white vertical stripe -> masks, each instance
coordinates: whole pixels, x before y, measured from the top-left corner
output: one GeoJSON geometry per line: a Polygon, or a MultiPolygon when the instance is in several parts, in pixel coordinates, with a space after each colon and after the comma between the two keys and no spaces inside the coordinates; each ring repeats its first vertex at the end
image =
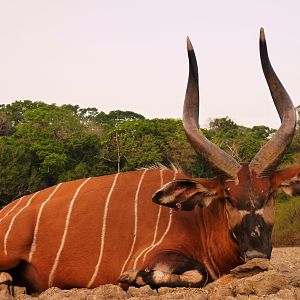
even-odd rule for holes
{"type": "Polygon", "coordinates": [[[58,189],[61,185],[63,183],[61,183],[57,185],[48,198],[44,201],[40,207],[38,214],[34,231],[34,235],[33,240],[31,247],[31,249],[29,255],[29,262],[31,262],[32,258],[33,255],[36,249],[36,242],[37,234],[39,229],[40,221],[43,210],[45,206],[52,197],[54,194],[58,189]]]}
{"type": "Polygon", "coordinates": [[[94,272],[87,286],[88,289],[94,282],[98,273],[99,269],[102,259],[104,246],[106,230],[106,225],[108,209],[109,204],[111,196],[116,184],[117,180],[118,177],[120,173],[117,173],[114,178],[111,188],[107,196],[104,210],[102,226],[101,241],[100,252],[97,264],[96,264],[94,272]]]}
{"type": "Polygon", "coordinates": [[[144,255],[143,260],[144,263],[146,258],[146,257],[149,253],[151,251],[156,247],[160,245],[161,244],[168,233],[170,229],[172,221],[172,218],[173,214],[172,216],[173,211],[171,207],[169,210],[169,219],[168,224],[166,230],[159,241],[152,246],[144,255]]]}
{"type": "MultiPolygon", "coordinates": [[[[165,238],[169,231],[171,227],[173,214],[173,210],[171,207],[169,210],[169,219],[167,227],[165,231],[160,240],[156,243],[149,249],[147,251],[144,255],[143,258],[143,264],[145,261],[146,257],[153,249],[161,244],[165,238]]],[[[178,172],[176,168],[174,172],[173,180],[175,180],[178,172]]]]}
{"type": "Polygon", "coordinates": [[[0,219],[0,224],[2,221],[2,220],[6,218],[10,212],[12,212],[19,204],[24,197],[25,196],[21,197],[18,201],[17,200],[14,206],[5,214],[5,216],[0,219]]]}
{"type": "MultiPolygon", "coordinates": [[[[155,243],[157,236],[158,229],[161,213],[162,206],[160,204],[159,206],[158,213],[156,221],[156,223],[155,227],[153,240],[150,246],[149,246],[144,249],[140,253],[136,258],[133,265],[133,269],[137,269],[136,268],[138,261],[142,255],[152,247],[155,243]]],[[[163,173],[164,169],[160,169],[160,187],[164,186],[163,185],[163,173]]]]}
{"type": "Polygon", "coordinates": [[[144,178],[145,174],[148,170],[149,169],[145,169],[141,176],[140,181],[139,181],[135,196],[134,211],[134,233],[132,245],[128,256],[124,263],[120,274],[122,274],[126,266],[132,255],[135,245],[137,236],[138,218],[138,198],[141,185],[142,182],[144,178]]]}
{"type": "Polygon", "coordinates": [[[68,210],[66,219],[65,224],[64,230],[61,242],[58,252],[57,252],[55,260],[50,273],[48,281],[48,286],[50,287],[52,286],[55,273],[56,270],[60,259],[60,256],[64,247],[66,237],[68,230],[70,219],[72,211],[74,204],[79,192],[81,189],[91,178],[87,178],[86,180],[81,183],[81,184],[77,189],[70,203],[68,210]]]}
{"type": "Polygon", "coordinates": [[[10,232],[17,216],[25,209],[30,205],[32,200],[39,192],[36,192],[36,193],[32,195],[30,199],[27,201],[26,205],[15,214],[11,221],[8,229],[4,238],[4,254],[7,255],[7,240],[10,232]]]}

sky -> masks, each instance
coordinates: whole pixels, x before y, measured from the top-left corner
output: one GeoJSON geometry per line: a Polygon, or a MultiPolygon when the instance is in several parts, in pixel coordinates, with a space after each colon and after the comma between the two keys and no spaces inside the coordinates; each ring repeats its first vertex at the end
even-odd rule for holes
{"type": "Polygon", "coordinates": [[[270,59],[274,68],[296,106],[300,104],[300,2],[296,0],[254,0],[250,1],[230,0],[223,1],[209,0],[135,0],[25,0],[0,0],[0,103],[8,104],[16,100],[39,100],[48,103],[79,105],[81,107],[94,107],[107,113],[112,110],[129,110],[143,115],[148,118],[181,118],[188,73],[188,64],[186,50],[186,35],[191,38],[198,61],[200,77],[200,126],[207,126],[210,119],[228,116],[239,124],[245,126],[266,125],[277,129],[280,125],[280,121],[274,106],[260,66],[258,47],[259,30],[262,25],[265,29],[270,59]]]}

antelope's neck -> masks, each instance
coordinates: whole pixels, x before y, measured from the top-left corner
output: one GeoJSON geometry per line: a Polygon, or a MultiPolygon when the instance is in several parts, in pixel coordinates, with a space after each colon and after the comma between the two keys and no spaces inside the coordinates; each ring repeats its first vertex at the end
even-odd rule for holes
{"type": "Polygon", "coordinates": [[[202,261],[213,280],[215,280],[223,274],[229,273],[230,270],[241,263],[238,244],[235,241],[229,228],[223,203],[220,201],[213,201],[209,207],[205,208],[197,208],[198,220],[201,231],[200,229],[200,247],[199,252],[201,256],[200,260],[202,261]]]}

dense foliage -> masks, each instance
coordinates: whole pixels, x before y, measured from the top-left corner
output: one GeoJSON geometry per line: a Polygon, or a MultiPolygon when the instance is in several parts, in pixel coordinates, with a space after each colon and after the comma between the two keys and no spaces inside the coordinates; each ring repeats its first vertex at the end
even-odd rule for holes
{"type": "MultiPolygon", "coordinates": [[[[68,105],[58,106],[54,104],[49,105],[42,102],[33,102],[29,100],[25,100],[6,105],[0,105],[0,199],[7,202],[19,196],[33,192],[60,182],[91,176],[98,176],[118,172],[133,170],[137,168],[150,166],[159,163],[169,166],[173,164],[180,168],[189,175],[197,177],[209,177],[214,176],[214,172],[201,158],[197,157],[186,139],[183,129],[181,120],[171,119],[154,119],[150,120],[139,114],[129,111],[113,111],[109,113],[100,112],[95,108],[82,108],[78,106],[68,105]]],[[[240,161],[250,161],[262,145],[270,138],[274,130],[264,126],[256,126],[249,128],[237,125],[231,118],[226,117],[210,121],[209,128],[202,130],[206,137],[211,140],[240,161]]],[[[299,162],[300,138],[300,125],[299,123],[295,138],[285,158],[285,163],[299,162]]]]}

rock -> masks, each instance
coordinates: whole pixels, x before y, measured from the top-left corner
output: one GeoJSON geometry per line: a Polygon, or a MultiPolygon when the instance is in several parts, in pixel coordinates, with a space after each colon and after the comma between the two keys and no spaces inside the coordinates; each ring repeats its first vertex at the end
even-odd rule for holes
{"type": "Polygon", "coordinates": [[[214,282],[210,283],[202,289],[208,292],[208,299],[223,299],[234,296],[231,285],[232,282],[237,280],[236,278],[229,274],[230,275],[225,275],[220,278],[214,282]]]}
{"type": "Polygon", "coordinates": [[[267,259],[255,258],[251,260],[242,265],[240,265],[230,271],[230,272],[233,276],[237,278],[241,278],[245,277],[252,276],[261,272],[267,271],[272,269],[272,267],[269,260],[267,259]]]}
{"type": "Polygon", "coordinates": [[[283,263],[281,263],[276,266],[276,270],[279,272],[286,273],[290,272],[291,270],[290,266],[287,265],[283,263]]]}
{"type": "Polygon", "coordinates": [[[284,300],[282,299],[289,300],[296,300],[296,295],[294,291],[289,289],[283,289],[274,295],[268,295],[266,298],[266,300],[278,300],[276,299],[284,300]]]}
{"type": "Polygon", "coordinates": [[[0,284],[4,283],[11,282],[13,281],[11,275],[8,273],[4,272],[0,272],[0,284]]]}
{"type": "Polygon", "coordinates": [[[13,286],[13,293],[15,297],[19,296],[20,295],[26,294],[26,289],[25,287],[13,286]]]}
{"type": "Polygon", "coordinates": [[[101,299],[101,298],[98,297],[104,297],[103,299],[127,299],[127,293],[120,287],[116,285],[110,284],[106,284],[93,289],[88,291],[91,291],[91,295],[88,295],[87,300],[101,299]],[[93,296],[96,296],[96,298],[91,297],[93,296]]]}
{"type": "Polygon", "coordinates": [[[300,289],[297,289],[295,293],[296,297],[296,300],[300,300],[300,289]]]}
{"type": "Polygon", "coordinates": [[[14,298],[13,296],[12,298],[12,289],[6,284],[0,284],[0,299],[3,300],[10,300],[14,298]]]}
{"type": "Polygon", "coordinates": [[[172,288],[166,287],[162,287],[158,289],[158,295],[161,296],[166,294],[171,293],[176,289],[172,288]]]}
{"type": "Polygon", "coordinates": [[[130,297],[138,297],[153,296],[157,296],[157,291],[152,289],[150,289],[152,288],[148,285],[138,288],[134,287],[129,287],[128,292],[127,290],[127,295],[130,297]]]}
{"type": "Polygon", "coordinates": [[[208,292],[203,289],[199,288],[171,288],[161,287],[163,288],[159,288],[158,292],[159,298],[156,299],[181,299],[190,300],[194,299],[201,300],[207,300],[208,294],[208,292]]]}
{"type": "Polygon", "coordinates": [[[58,288],[51,288],[47,290],[41,294],[38,299],[57,300],[94,300],[117,299],[127,299],[127,295],[125,291],[120,288],[119,286],[111,284],[106,284],[93,289],[81,288],[76,288],[69,290],[61,290],[58,288]]]}
{"type": "Polygon", "coordinates": [[[229,284],[225,286],[221,286],[221,285],[217,287],[217,286],[210,291],[208,295],[208,299],[211,300],[221,300],[225,298],[232,297],[234,296],[234,294],[229,284]]]}
{"type": "Polygon", "coordinates": [[[246,277],[239,280],[233,283],[233,290],[236,296],[237,294],[247,295],[254,294],[258,296],[262,296],[270,294],[275,294],[280,290],[288,287],[288,283],[286,277],[281,274],[275,271],[271,270],[263,273],[258,274],[251,277],[246,277]]]}
{"type": "Polygon", "coordinates": [[[249,299],[248,295],[242,295],[238,294],[238,296],[237,294],[235,298],[234,296],[234,299],[243,300],[249,300],[249,299]]]}
{"type": "Polygon", "coordinates": [[[300,289],[300,272],[295,273],[297,274],[293,274],[289,275],[289,284],[295,287],[299,287],[300,289]]]}
{"type": "Polygon", "coordinates": [[[36,297],[25,294],[20,294],[22,295],[19,295],[14,299],[19,300],[38,300],[39,298],[37,295],[36,297]]]}

